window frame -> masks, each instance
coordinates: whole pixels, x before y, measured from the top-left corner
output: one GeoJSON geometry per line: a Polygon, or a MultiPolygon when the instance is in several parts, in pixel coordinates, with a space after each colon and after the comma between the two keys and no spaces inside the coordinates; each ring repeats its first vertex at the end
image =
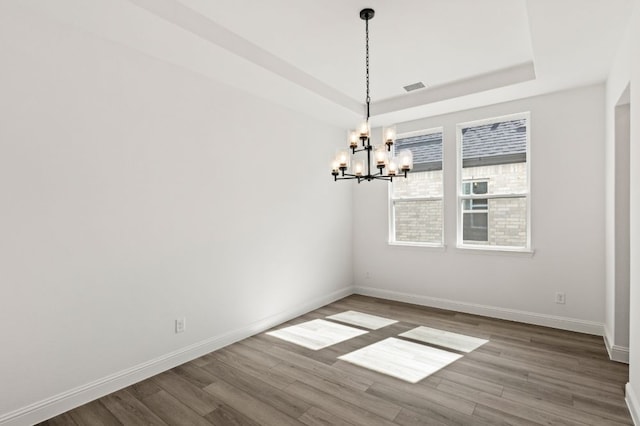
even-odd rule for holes
{"type": "MultiPolygon", "coordinates": [[[[393,183],[388,185],[388,244],[398,246],[428,247],[435,248],[444,248],[446,223],[444,200],[445,200],[444,185],[445,158],[444,147],[444,127],[440,126],[408,132],[397,133],[396,139],[401,139],[407,137],[440,133],[442,134],[442,158],[441,162],[442,184],[441,195],[438,197],[403,197],[393,198],[393,183]],[[440,242],[397,241],[395,238],[395,201],[441,201],[441,215],[442,219],[441,238],[440,242]]],[[[394,144],[392,148],[391,154],[395,156],[396,145],[394,144]]],[[[410,174],[415,172],[408,172],[410,174]]]]}
{"type": "MultiPolygon", "coordinates": [[[[456,123],[456,172],[457,176],[456,183],[456,249],[471,250],[519,252],[532,253],[531,218],[531,157],[530,153],[531,145],[531,112],[518,113],[460,123],[456,123]],[[526,174],[527,180],[525,192],[498,194],[463,194],[463,183],[470,180],[462,178],[463,167],[462,148],[463,135],[461,130],[470,127],[497,123],[525,118],[526,122],[526,174]],[[526,198],[526,246],[500,246],[485,244],[476,244],[464,243],[463,238],[463,201],[469,199],[487,199],[487,204],[491,199],[510,198],[526,198]]],[[[482,180],[482,178],[471,180],[482,180]]]]}

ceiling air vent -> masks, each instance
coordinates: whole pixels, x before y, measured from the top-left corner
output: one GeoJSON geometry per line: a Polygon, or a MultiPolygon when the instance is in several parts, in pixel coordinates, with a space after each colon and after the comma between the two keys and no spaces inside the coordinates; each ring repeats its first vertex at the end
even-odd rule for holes
{"type": "Polygon", "coordinates": [[[403,87],[406,92],[409,92],[420,89],[427,87],[421,82],[417,82],[403,87]]]}

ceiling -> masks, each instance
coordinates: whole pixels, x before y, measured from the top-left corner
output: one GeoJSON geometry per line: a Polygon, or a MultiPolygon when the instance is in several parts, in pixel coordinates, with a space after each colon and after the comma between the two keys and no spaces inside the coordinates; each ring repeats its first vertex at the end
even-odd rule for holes
{"type": "Polygon", "coordinates": [[[12,0],[13,7],[22,8],[118,43],[248,92],[340,126],[349,126],[362,115],[365,92],[364,65],[364,22],[358,16],[363,7],[375,8],[376,15],[370,23],[372,121],[374,125],[405,121],[589,84],[605,80],[626,27],[634,0],[366,0],[138,0],[12,0]],[[402,86],[422,81],[428,87],[407,94],[402,86]]]}

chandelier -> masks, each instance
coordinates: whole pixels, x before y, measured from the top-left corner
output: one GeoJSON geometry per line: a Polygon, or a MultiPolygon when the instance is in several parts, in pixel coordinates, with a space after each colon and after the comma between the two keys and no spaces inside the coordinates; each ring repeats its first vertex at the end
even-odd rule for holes
{"type": "Polygon", "coordinates": [[[348,135],[349,148],[338,150],[336,157],[331,161],[332,174],[334,181],[352,179],[357,179],[358,183],[364,181],[380,180],[393,181],[393,177],[400,176],[406,177],[413,166],[413,158],[411,150],[402,150],[397,156],[391,157],[391,149],[395,141],[396,132],[393,126],[383,129],[383,144],[374,147],[371,143],[371,129],[369,121],[370,115],[369,62],[369,20],[373,18],[375,13],[372,8],[366,8],[360,11],[360,18],[365,21],[366,49],[366,116],[357,130],[350,131],[348,135]],[[366,152],[366,159],[355,159],[355,153],[366,152]],[[372,168],[372,150],[375,164],[372,168]],[[360,140],[362,146],[358,148],[360,140]]]}

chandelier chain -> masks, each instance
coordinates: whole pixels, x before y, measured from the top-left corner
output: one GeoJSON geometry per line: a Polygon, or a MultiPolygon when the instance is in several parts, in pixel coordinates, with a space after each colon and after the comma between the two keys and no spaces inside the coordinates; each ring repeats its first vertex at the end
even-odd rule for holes
{"type": "Polygon", "coordinates": [[[367,120],[369,119],[370,115],[369,107],[370,103],[370,90],[369,85],[370,87],[369,70],[369,30],[368,23],[369,19],[365,19],[366,35],[366,92],[367,114],[367,120]]]}

